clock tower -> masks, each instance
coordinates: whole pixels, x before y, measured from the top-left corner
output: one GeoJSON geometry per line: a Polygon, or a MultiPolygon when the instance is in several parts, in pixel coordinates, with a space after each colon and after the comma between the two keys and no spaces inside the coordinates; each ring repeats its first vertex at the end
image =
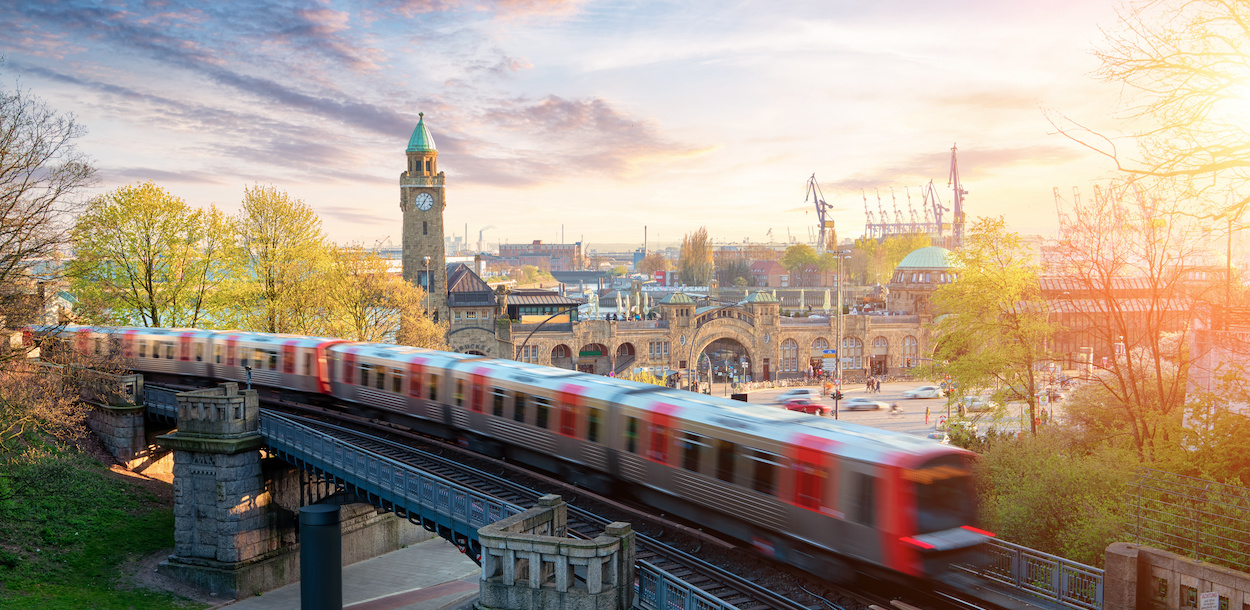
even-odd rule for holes
{"type": "Polygon", "coordinates": [[[422,114],[406,148],[407,170],[400,175],[400,205],[403,216],[403,279],[424,287],[429,293],[428,301],[431,314],[439,321],[448,319],[447,298],[448,293],[444,241],[443,213],[445,205],[444,174],[437,169],[437,150],[433,139],[426,127],[422,114]]]}

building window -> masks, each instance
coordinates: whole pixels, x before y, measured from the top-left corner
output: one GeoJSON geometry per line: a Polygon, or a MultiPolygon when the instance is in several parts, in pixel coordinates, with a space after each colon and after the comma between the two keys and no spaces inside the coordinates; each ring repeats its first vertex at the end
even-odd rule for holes
{"type": "Polygon", "coordinates": [[[786,339],[781,346],[781,353],[780,372],[798,372],[798,343],[792,339],[786,339]]]}
{"type": "Polygon", "coordinates": [[[423,221],[423,235],[428,235],[428,221],[423,221]]]}
{"type": "Polygon", "coordinates": [[[476,320],[477,318],[477,312],[475,311],[469,311],[465,312],[466,319],[471,319],[476,320]]]}
{"type": "Polygon", "coordinates": [[[432,160],[430,159],[426,159],[425,162],[425,170],[427,173],[432,172],[432,160]]]}
{"type": "Polygon", "coordinates": [[[842,342],[841,353],[843,369],[863,369],[863,343],[858,338],[850,337],[845,337],[842,342]]]}
{"type": "Polygon", "coordinates": [[[918,350],[918,342],[915,337],[910,335],[903,338],[902,343],[902,356],[904,360],[902,363],[904,367],[915,367],[919,365],[918,350]]]}

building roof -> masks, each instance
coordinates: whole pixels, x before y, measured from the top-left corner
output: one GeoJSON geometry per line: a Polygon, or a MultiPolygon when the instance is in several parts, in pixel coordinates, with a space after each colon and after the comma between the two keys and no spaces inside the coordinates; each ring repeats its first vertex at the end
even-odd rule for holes
{"type": "Polygon", "coordinates": [[[508,306],[566,306],[579,305],[583,302],[562,296],[554,292],[538,290],[517,290],[508,295],[508,306]]]}
{"type": "Polygon", "coordinates": [[[493,289],[474,272],[471,267],[463,263],[456,263],[448,267],[448,297],[450,306],[494,306],[496,302],[493,289]]]}
{"type": "Polygon", "coordinates": [[[759,260],[752,263],[750,267],[751,274],[782,274],[786,273],[786,269],[777,261],[769,260],[759,260]]]}
{"type": "Polygon", "coordinates": [[[776,297],[769,293],[761,290],[751,294],[746,298],[745,302],[752,303],[778,303],[779,301],[776,297]]]}
{"type": "Polygon", "coordinates": [[[907,255],[899,264],[896,269],[946,269],[952,266],[949,260],[950,251],[937,245],[918,249],[907,255]]]}
{"type": "Polygon", "coordinates": [[[659,301],[659,304],[693,304],[695,300],[681,292],[675,292],[665,297],[659,301]]]}
{"type": "Polygon", "coordinates": [[[431,135],[425,126],[423,120],[423,113],[419,113],[419,121],[410,139],[406,152],[419,152],[436,151],[436,145],[431,135]]]}

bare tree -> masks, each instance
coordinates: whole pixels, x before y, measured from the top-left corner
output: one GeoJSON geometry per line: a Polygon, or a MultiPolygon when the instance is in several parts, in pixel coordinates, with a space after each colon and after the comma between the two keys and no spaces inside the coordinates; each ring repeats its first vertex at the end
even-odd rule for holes
{"type": "Polygon", "coordinates": [[[713,261],[712,250],[706,227],[701,227],[695,231],[683,237],[678,264],[680,279],[683,284],[690,286],[706,285],[712,277],[713,271],[713,261]]]}
{"type": "Polygon", "coordinates": [[[4,325],[11,328],[35,321],[45,304],[40,298],[56,291],[40,291],[38,281],[58,279],[47,275],[54,270],[58,251],[66,242],[66,213],[83,189],[93,183],[96,173],[86,156],[75,147],[74,141],[85,132],[72,115],[58,113],[39,98],[20,88],[0,90],[0,316],[4,316],[4,325]]]}
{"type": "Polygon", "coordinates": [[[1213,218],[1230,212],[1238,215],[1250,205],[1250,192],[1243,189],[1250,177],[1250,91],[1245,84],[1250,77],[1250,4],[1237,0],[1202,0],[1168,1],[1153,0],[1128,4],[1121,12],[1118,27],[1108,31],[1106,44],[1096,52],[1103,64],[1097,75],[1104,81],[1124,84],[1129,109],[1125,117],[1128,135],[1112,137],[1055,112],[1048,117],[1061,133],[1113,160],[1119,169],[1133,179],[1149,177],[1175,180],[1183,189],[1182,194],[1208,201],[1200,214],[1213,218]]]}
{"type": "Polygon", "coordinates": [[[1102,370],[1095,377],[1127,423],[1135,448],[1142,459],[1152,459],[1157,443],[1167,440],[1183,414],[1190,356],[1185,345],[1195,311],[1222,291],[1223,283],[1210,264],[1210,259],[1200,246],[1208,229],[1194,219],[1196,212],[1169,193],[1148,193],[1136,182],[1126,182],[1101,191],[1097,197],[1080,205],[1064,226],[1059,239],[1045,248],[1050,272],[1066,282],[1063,294],[1055,301],[1057,318],[1063,329],[1057,338],[1061,343],[1084,342],[1107,358],[1096,357],[1094,365],[1102,370]]]}

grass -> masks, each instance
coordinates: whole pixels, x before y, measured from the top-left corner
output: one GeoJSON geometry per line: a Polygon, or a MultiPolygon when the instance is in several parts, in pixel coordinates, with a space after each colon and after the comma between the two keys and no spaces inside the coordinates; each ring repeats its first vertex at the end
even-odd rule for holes
{"type": "Polygon", "coordinates": [[[199,608],[204,606],[168,594],[130,587],[118,566],[173,545],[173,508],[161,504],[154,495],[136,485],[108,476],[105,466],[80,452],[52,450],[37,458],[0,456],[0,518],[0,609],[130,609],[199,608]]]}

